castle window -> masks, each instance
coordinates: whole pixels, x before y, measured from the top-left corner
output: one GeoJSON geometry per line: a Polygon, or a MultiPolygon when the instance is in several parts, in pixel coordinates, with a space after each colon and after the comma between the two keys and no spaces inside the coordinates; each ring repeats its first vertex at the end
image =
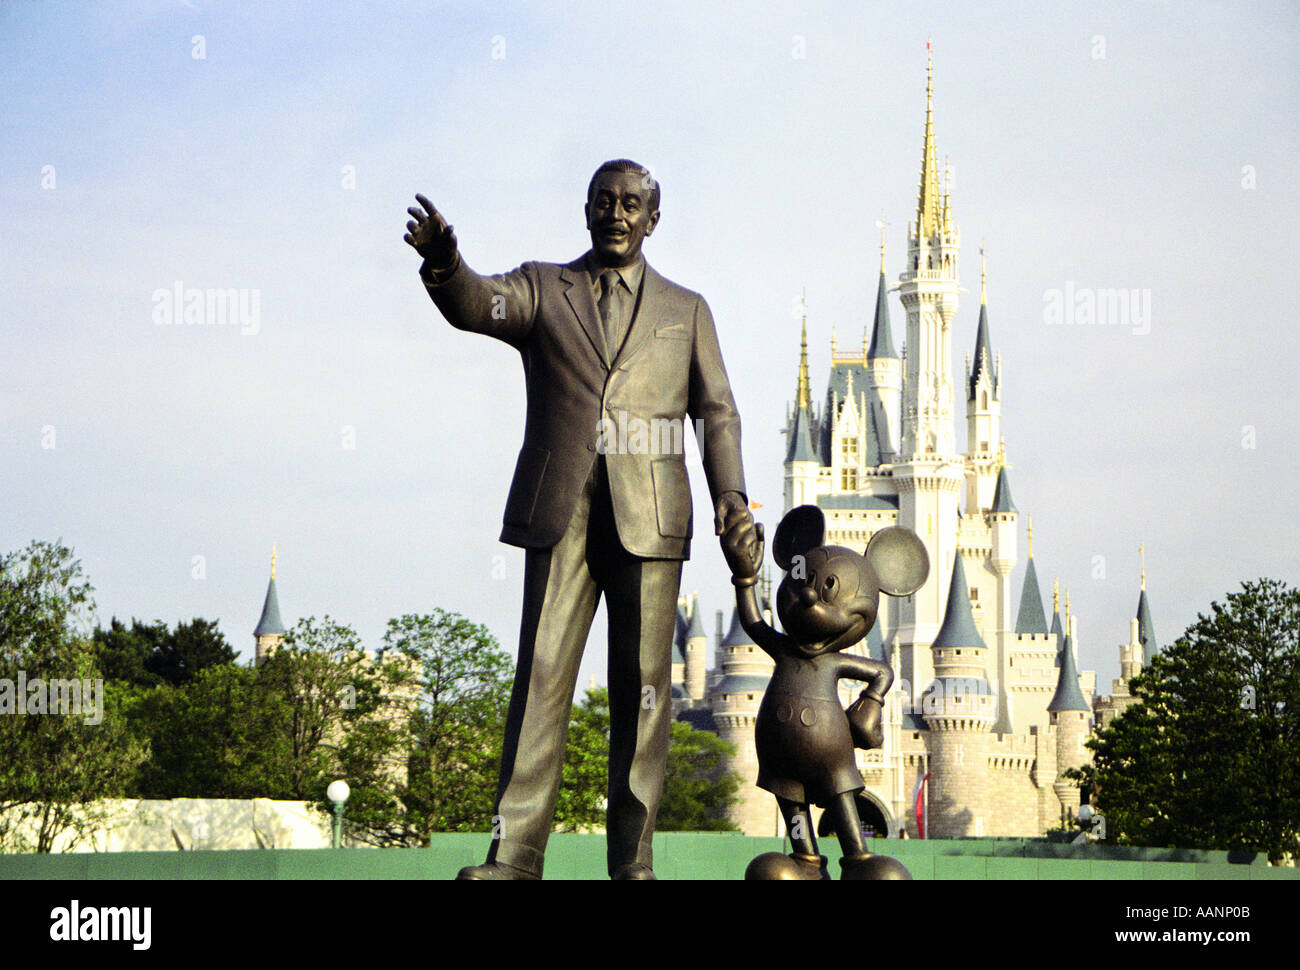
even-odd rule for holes
{"type": "Polygon", "coordinates": [[[979,591],[977,587],[970,587],[970,599],[972,603],[979,603],[979,591]]]}
{"type": "Polygon", "coordinates": [[[747,699],[751,701],[754,699],[754,695],[751,693],[747,695],[747,699]]]}
{"type": "Polygon", "coordinates": [[[854,436],[847,436],[841,439],[841,446],[842,456],[845,463],[856,464],[858,453],[858,439],[854,436]]]}
{"type": "Polygon", "coordinates": [[[858,487],[858,475],[856,467],[845,467],[842,471],[841,488],[845,491],[856,491],[858,487]]]}

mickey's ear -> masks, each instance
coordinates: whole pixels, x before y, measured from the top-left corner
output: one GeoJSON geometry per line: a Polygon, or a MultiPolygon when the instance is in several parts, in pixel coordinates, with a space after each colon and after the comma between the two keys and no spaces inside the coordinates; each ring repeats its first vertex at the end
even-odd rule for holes
{"type": "Polygon", "coordinates": [[[793,509],[786,515],[778,526],[772,548],[774,559],[783,571],[790,571],[795,555],[804,555],[809,551],[822,545],[825,531],[823,513],[814,505],[804,505],[793,509]]]}
{"type": "Polygon", "coordinates": [[[880,530],[871,539],[864,554],[876,575],[881,591],[893,596],[908,596],[921,587],[927,578],[930,568],[928,554],[923,543],[912,530],[902,527],[895,526],[880,530]]]}

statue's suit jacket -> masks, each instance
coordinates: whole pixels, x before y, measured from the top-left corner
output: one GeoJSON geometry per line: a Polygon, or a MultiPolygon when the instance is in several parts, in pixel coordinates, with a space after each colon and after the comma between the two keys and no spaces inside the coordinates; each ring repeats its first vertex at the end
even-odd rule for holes
{"type": "Polygon", "coordinates": [[[499,338],[519,350],[527,381],[526,431],[506,503],[501,541],[526,548],[549,549],[564,535],[580,492],[600,451],[604,453],[618,538],[625,551],[642,558],[688,559],[692,525],[692,505],[684,454],[687,418],[696,425],[707,482],[714,502],[725,491],[745,492],[740,446],[740,424],[708,305],[701,296],[673,283],[645,264],[640,299],[621,347],[610,351],[582,256],[568,265],[529,262],[503,275],[480,276],[462,261],[445,280],[435,283],[427,271],[421,272],[434,303],[453,327],[499,338]]]}

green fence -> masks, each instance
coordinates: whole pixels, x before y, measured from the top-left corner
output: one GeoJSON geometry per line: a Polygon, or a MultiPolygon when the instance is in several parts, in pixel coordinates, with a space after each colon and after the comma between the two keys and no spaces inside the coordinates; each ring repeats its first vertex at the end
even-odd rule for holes
{"type": "MultiPolygon", "coordinates": [[[[0,856],[0,879],[200,879],[451,879],[462,866],[481,863],[489,843],[487,834],[448,834],[435,836],[429,849],[260,850],[93,853],[0,856]]],[[[1096,844],[1081,846],[1026,839],[974,839],[966,840],[873,840],[870,849],[900,859],[917,879],[1111,880],[1116,879],[1299,879],[1300,869],[1272,867],[1260,855],[1176,849],[1143,849],[1096,844]]],[[[655,836],[655,870],[662,879],[741,879],[749,861],[762,852],[784,849],[782,840],[718,833],[665,833],[655,836]]],[[[553,879],[606,879],[604,835],[558,834],[552,836],[547,852],[546,877],[553,879]]],[[[830,874],[839,877],[838,850],[833,839],[825,839],[823,848],[831,857],[830,874]]]]}

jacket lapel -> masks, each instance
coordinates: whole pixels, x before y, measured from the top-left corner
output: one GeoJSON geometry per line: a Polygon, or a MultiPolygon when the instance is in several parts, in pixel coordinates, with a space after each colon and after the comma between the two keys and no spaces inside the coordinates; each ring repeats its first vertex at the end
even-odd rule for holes
{"type": "Polygon", "coordinates": [[[613,362],[613,366],[633,356],[645,340],[656,328],[666,312],[666,305],[671,295],[665,279],[646,262],[644,268],[641,294],[638,307],[620,351],[613,362]]]}
{"type": "Polygon", "coordinates": [[[559,276],[565,287],[564,295],[570,307],[583,329],[602,363],[609,369],[610,360],[598,312],[591,289],[590,282],[584,263],[585,256],[578,259],[562,267],[559,276]]]}

